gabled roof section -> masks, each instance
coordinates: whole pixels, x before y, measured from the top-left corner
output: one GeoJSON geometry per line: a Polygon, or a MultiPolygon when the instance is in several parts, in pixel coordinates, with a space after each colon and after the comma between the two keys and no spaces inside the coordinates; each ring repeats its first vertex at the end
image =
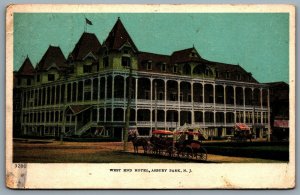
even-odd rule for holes
{"type": "Polygon", "coordinates": [[[193,46],[192,48],[190,48],[173,52],[171,55],[171,57],[172,63],[176,64],[176,63],[193,62],[200,62],[202,58],[201,57],[197,51],[193,46]]]}
{"type": "Polygon", "coordinates": [[[146,52],[140,52],[138,55],[138,60],[139,64],[141,64],[146,61],[152,61],[154,63],[163,63],[170,64],[170,56],[167,55],[157,54],[146,52]]]}
{"type": "Polygon", "coordinates": [[[90,53],[91,53],[95,56],[97,56],[97,53],[101,47],[101,44],[98,39],[94,33],[90,33],[84,32],[81,36],[79,40],[76,44],[71,54],[74,60],[82,60],[90,53]]]}
{"type": "MultiPolygon", "coordinates": [[[[232,74],[232,76],[236,76],[238,74],[244,75],[248,75],[251,76],[251,82],[258,83],[256,79],[253,77],[251,73],[247,72],[244,68],[239,65],[230,64],[217,62],[210,61],[203,59],[202,58],[202,63],[206,64],[210,67],[214,68],[216,71],[226,73],[224,72],[228,72],[232,74]]],[[[229,80],[232,80],[232,78],[229,78],[229,80]]],[[[223,79],[225,79],[224,77],[223,79]]]]}
{"type": "Polygon", "coordinates": [[[27,56],[25,60],[20,68],[17,73],[18,75],[25,76],[33,76],[35,73],[34,67],[33,66],[28,56],[27,56]]]}
{"type": "Polygon", "coordinates": [[[52,46],[50,45],[46,52],[38,64],[36,68],[37,71],[46,71],[51,66],[55,67],[55,66],[60,69],[62,69],[66,68],[66,63],[65,65],[66,60],[60,48],[61,47],[52,46]]]}
{"type": "Polygon", "coordinates": [[[138,50],[130,36],[119,18],[118,19],[114,26],[110,32],[107,38],[104,43],[105,46],[109,49],[117,50],[121,48],[125,43],[128,44],[137,52],[138,50]]]}

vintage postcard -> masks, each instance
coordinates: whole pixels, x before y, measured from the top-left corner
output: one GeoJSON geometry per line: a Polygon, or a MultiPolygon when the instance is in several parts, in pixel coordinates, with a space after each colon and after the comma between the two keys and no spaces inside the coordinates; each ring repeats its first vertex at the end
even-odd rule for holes
{"type": "Polygon", "coordinates": [[[248,189],[289,189],[295,187],[295,7],[290,5],[61,5],[11,5],[7,7],[6,25],[6,187],[21,189],[248,189]]]}

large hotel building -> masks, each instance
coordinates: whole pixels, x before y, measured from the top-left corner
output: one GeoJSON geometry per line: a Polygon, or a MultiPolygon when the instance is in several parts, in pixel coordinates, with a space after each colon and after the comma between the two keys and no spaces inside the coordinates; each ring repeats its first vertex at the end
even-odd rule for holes
{"type": "Polygon", "coordinates": [[[85,137],[94,136],[122,140],[125,123],[129,89],[131,93],[130,114],[130,128],[137,128],[141,136],[150,136],[153,129],[177,129],[183,126],[201,129],[206,138],[218,139],[233,135],[233,129],[240,124],[247,124],[257,138],[268,137],[270,130],[270,109],[268,85],[257,82],[250,72],[245,71],[241,66],[211,61],[202,58],[194,47],[176,51],[169,55],[164,55],[140,51],[133,41],[120,20],[118,19],[104,42],[100,43],[95,34],[84,32],[72,51],[66,59],[59,47],[50,46],[34,68],[28,56],[18,71],[14,72],[14,133],[18,135],[41,136],[51,136],[56,137],[63,133],[67,136],[76,136],[85,137]]]}

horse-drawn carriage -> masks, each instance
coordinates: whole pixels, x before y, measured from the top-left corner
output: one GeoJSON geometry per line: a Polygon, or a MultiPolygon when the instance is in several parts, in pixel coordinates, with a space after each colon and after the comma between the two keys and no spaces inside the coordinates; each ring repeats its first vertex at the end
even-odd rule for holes
{"type": "Polygon", "coordinates": [[[236,123],[234,130],[234,138],[233,136],[232,141],[238,141],[245,142],[249,139],[251,143],[252,141],[252,134],[251,130],[246,124],[242,123],[236,123]]]}
{"type": "Polygon", "coordinates": [[[148,153],[167,156],[172,157],[176,157],[188,159],[194,159],[192,158],[203,160],[207,160],[207,151],[202,145],[200,137],[201,137],[201,132],[195,132],[191,130],[179,131],[174,131],[174,132],[166,130],[154,130],[150,139],[150,143],[148,146],[148,153]],[[199,140],[193,140],[196,135],[199,140]]]}

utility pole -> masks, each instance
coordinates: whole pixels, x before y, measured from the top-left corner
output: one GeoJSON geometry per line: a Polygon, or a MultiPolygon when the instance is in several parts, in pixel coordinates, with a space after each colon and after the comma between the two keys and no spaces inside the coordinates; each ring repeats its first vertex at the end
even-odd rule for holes
{"type": "Polygon", "coordinates": [[[128,86],[128,91],[127,106],[126,115],[125,120],[126,120],[125,124],[124,135],[123,139],[124,141],[123,149],[125,152],[128,151],[128,145],[127,147],[128,141],[128,133],[130,117],[130,113],[131,97],[132,80],[132,70],[131,63],[129,69],[128,86]]]}

